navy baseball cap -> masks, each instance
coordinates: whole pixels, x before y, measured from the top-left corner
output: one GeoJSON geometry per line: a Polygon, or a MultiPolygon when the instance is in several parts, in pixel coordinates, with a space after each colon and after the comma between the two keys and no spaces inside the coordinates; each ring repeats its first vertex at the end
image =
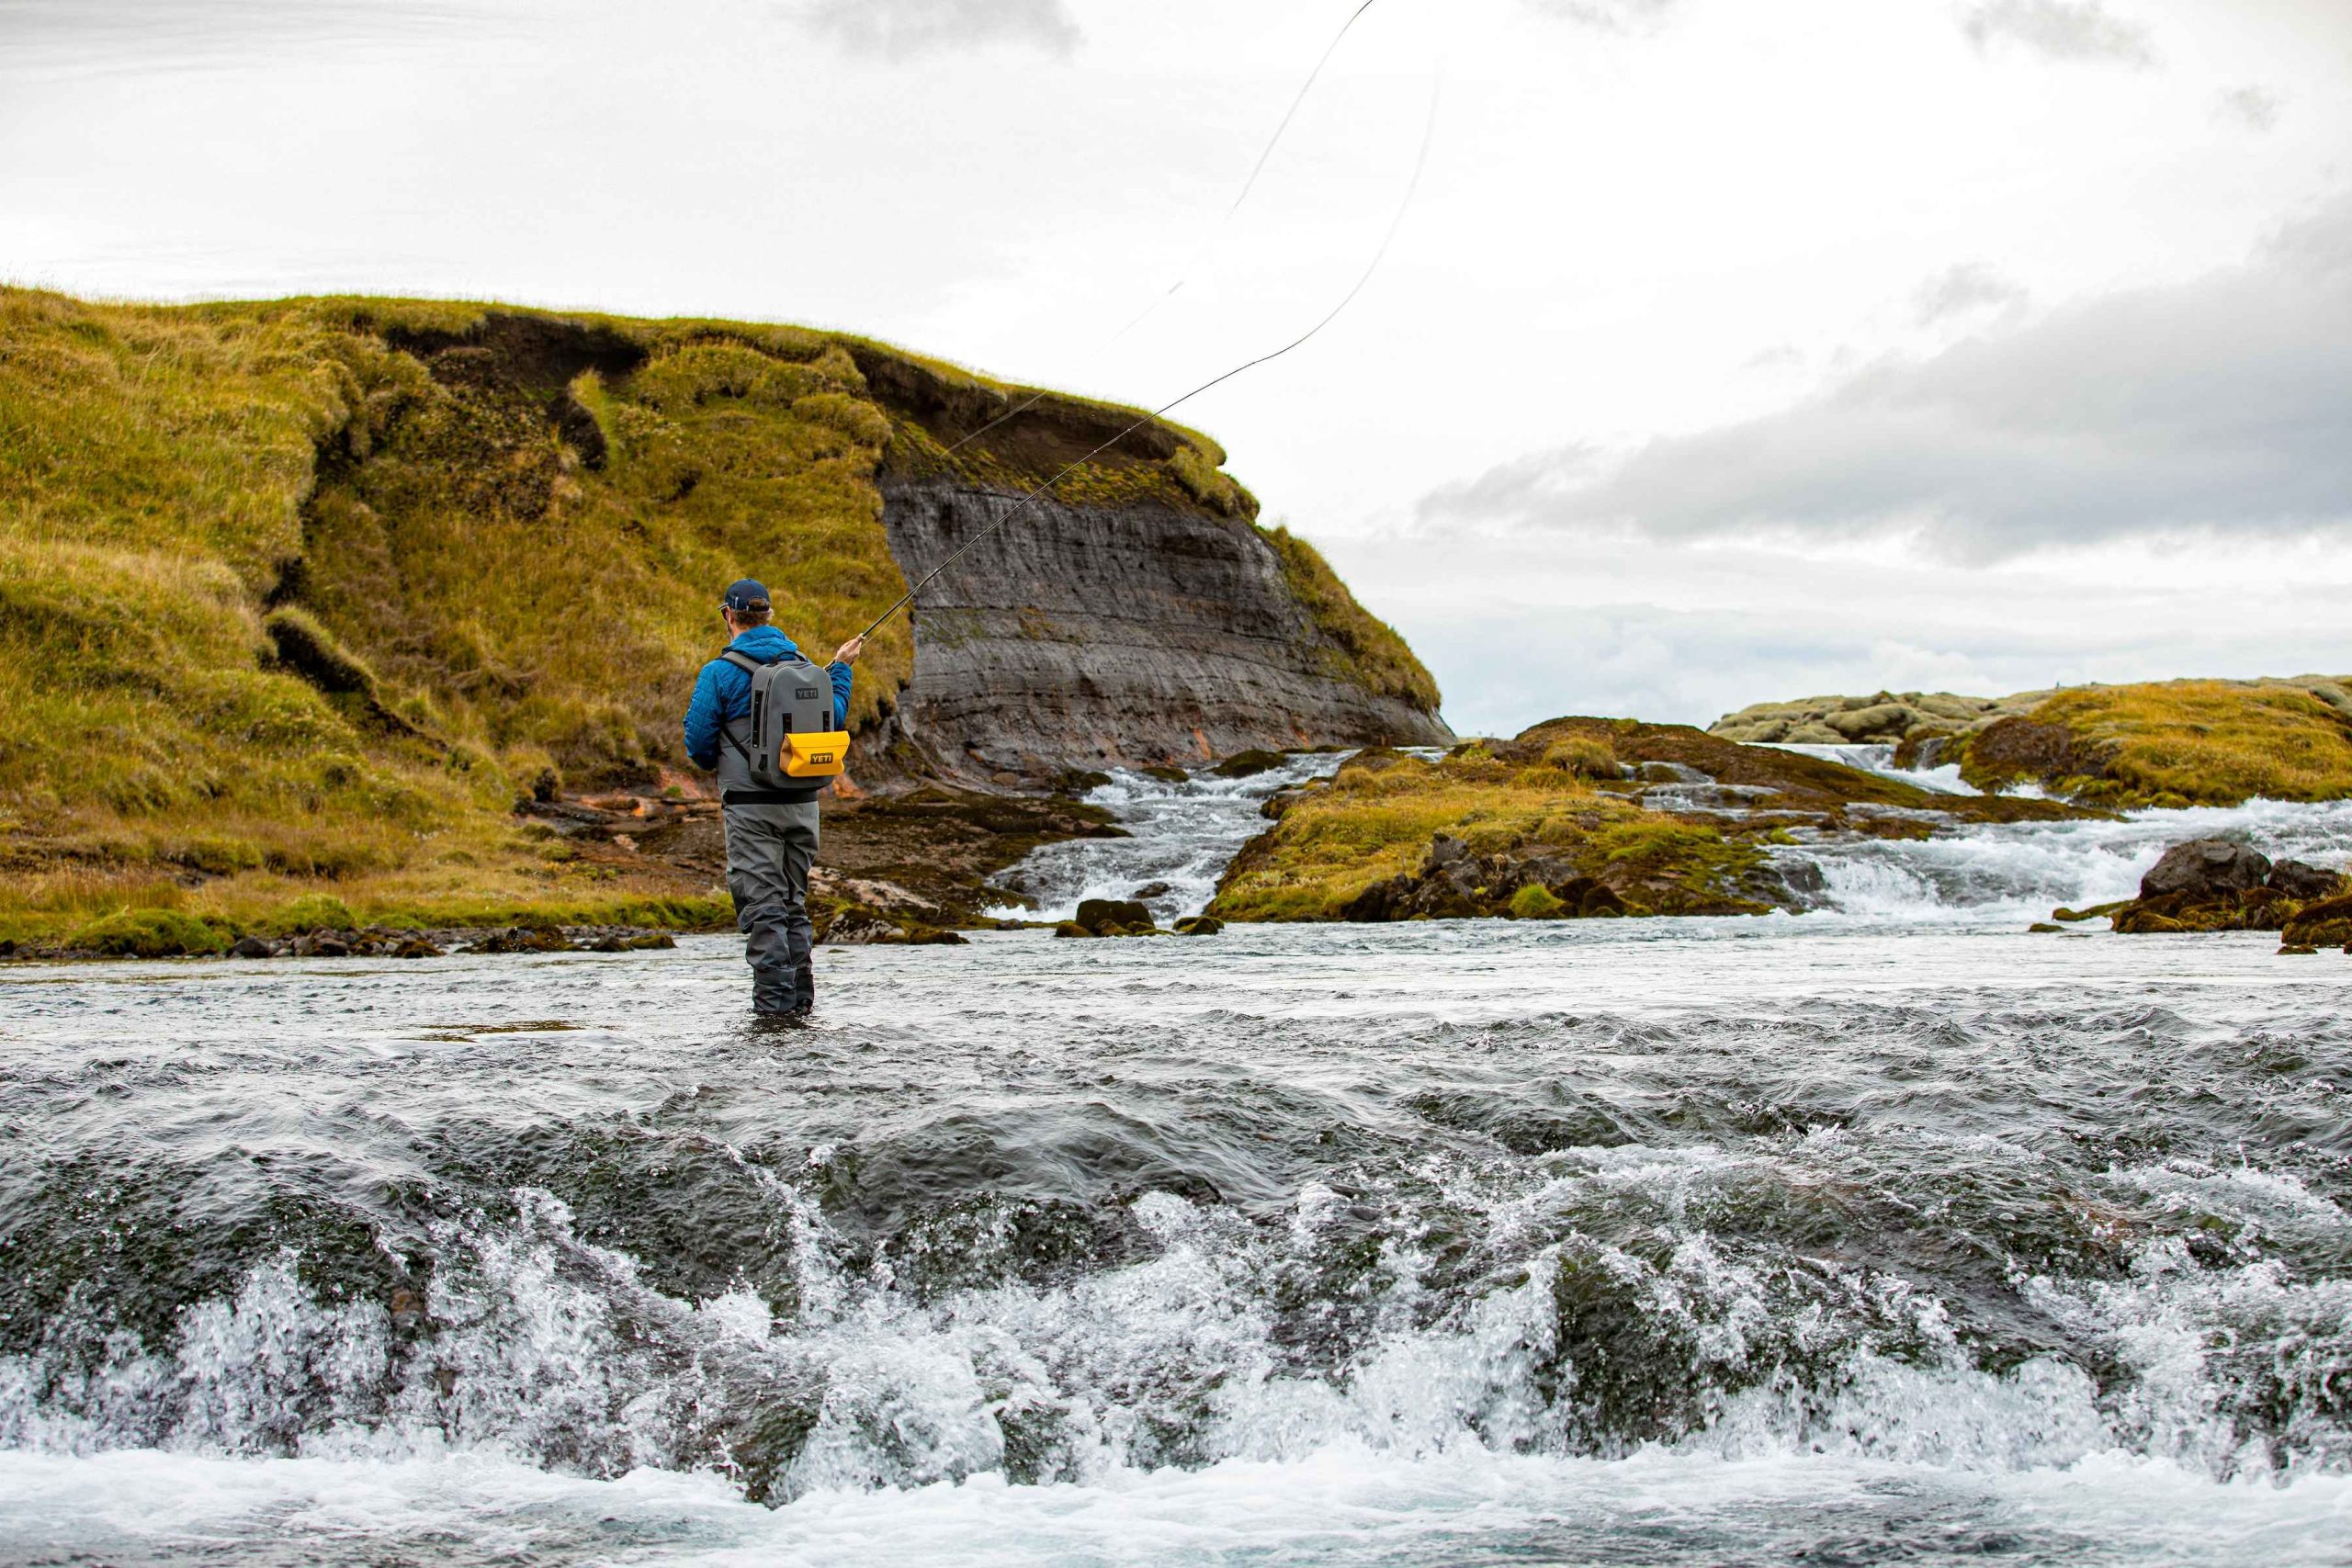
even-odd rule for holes
{"type": "Polygon", "coordinates": [[[755,610],[771,609],[770,594],[764,585],[755,580],[744,579],[732,583],[726,591],[723,601],[725,607],[739,614],[755,610]]]}

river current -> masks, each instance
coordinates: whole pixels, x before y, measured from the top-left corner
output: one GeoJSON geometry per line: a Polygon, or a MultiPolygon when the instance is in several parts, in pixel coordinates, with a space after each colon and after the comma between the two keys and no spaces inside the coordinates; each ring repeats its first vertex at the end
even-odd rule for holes
{"type": "MultiPolygon", "coordinates": [[[[2260,807],[2063,834],[1816,850],[1845,910],[1742,919],[1230,929],[1216,938],[1092,942],[980,932],[968,947],[823,951],[817,1027],[752,1029],[735,942],[697,937],[665,953],[15,966],[0,979],[0,1562],[671,1563],[2352,1562],[2352,959],[2275,956],[2275,936],[2025,935],[2017,914],[2113,895],[2170,839],[2217,827],[2342,864],[2352,828],[2330,808],[2260,807]]],[[[1033,870],[1033,897],[1161,880],[1195,798],[1204,838],[1228,839],[1276,780],[1147,791],[1167,831],[1033,870]]]]}

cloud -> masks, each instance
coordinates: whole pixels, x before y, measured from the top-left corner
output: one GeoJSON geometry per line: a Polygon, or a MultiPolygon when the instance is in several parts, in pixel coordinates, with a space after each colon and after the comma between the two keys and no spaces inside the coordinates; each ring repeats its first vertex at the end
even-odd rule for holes
{"type": "Polygon", "coordinates": [[[1908,536],[1942,558],[1983,562],[2112,539],[2212,533],[2278,536],[2352,532],[2352,196],[2278,232],[2245,263],[2186,284],[2121,292],[2001,325],[1924,360],[1883,360],[1776,414],[1654,441],[1611,464],[1582,445],[1524,457],[1424,499],[1422,518],[1556,529],[1623,530],[1662,540],[1747,536],[1827,542],[1908,536]]]}
{"type": "Polygon", "coordinates": [[[2284,107],[2284,100],[2280,96],[2256,85],[2249,85],[2218,94],[2215,105],[2215,118],[2233,121],[2258,132],[2267,132],[2275,128],[2284,107]]]}
{"type": "Polygon", "coordinates": [[[2029,297],[2024,288],[1983,263],[1966,263],[1952,266],[1925,281],[1914,295],[1914,320],[1917,325],[1929,326],[1991,307],[2020,306],[2029,297]]]}
{"type": "Polygon", "coordinates": [[[1668,14],[1680,0],[1529,0],[1529,4],[1540,14],[1606,30],[1623,33],[1651,29],[1661,24],[1668,14]]]}
{"type": "Polygon", "coordinates": [[[1963,15],[1962,29],[1981,52],[2003,41],[2013,42],[2055,61],[2111,62],[2138,66],[2154,65],[2157,54],[2144,28],[2109,13],[2102,0],[1979,0],[1963,15]]]}
{"type": "Polygon", "coordinates": [[[1083,37],[1064,0],[805,0],[790,12],[801,24],[852,53],[893,60],[998,45],[1033,48],[1054,56],[1068,56],[1083,37]]]}

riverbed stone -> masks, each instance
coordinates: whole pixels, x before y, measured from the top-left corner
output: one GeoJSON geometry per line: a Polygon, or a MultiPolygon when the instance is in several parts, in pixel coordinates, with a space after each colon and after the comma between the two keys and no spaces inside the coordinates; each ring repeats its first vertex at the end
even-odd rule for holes
{"type": "Polygon", "coordinates": [[[1133,899],[1087,899],[1079,904],[1074,921],[1094,936],[1106,936],[1146,933],[1156,929],[1156,923],[1147,905],[1133,899]]]}

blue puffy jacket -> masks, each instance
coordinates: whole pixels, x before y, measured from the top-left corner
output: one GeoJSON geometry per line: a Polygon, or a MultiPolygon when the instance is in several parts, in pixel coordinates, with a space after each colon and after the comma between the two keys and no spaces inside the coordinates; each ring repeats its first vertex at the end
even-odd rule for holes
{"type": "MultiPolygon", "coordinates": [[[[738,740],[747,742],[746,723],[750,716],[752,675],[725,659],[714,659],[701,669],[684,722],[684,738],[688,757],[706,770],[717,767],[720,753],[722,723],[732,724],[738,740]]],[[[734,637],[729,647],[763,663],[796,655],[797,647],[775,626],[753,627],[734,637]]],[[[835,724],[845,727],[853,680],[852,671],[845,663],[834,662],[826,667],[832,684],[835,724]]]]}

